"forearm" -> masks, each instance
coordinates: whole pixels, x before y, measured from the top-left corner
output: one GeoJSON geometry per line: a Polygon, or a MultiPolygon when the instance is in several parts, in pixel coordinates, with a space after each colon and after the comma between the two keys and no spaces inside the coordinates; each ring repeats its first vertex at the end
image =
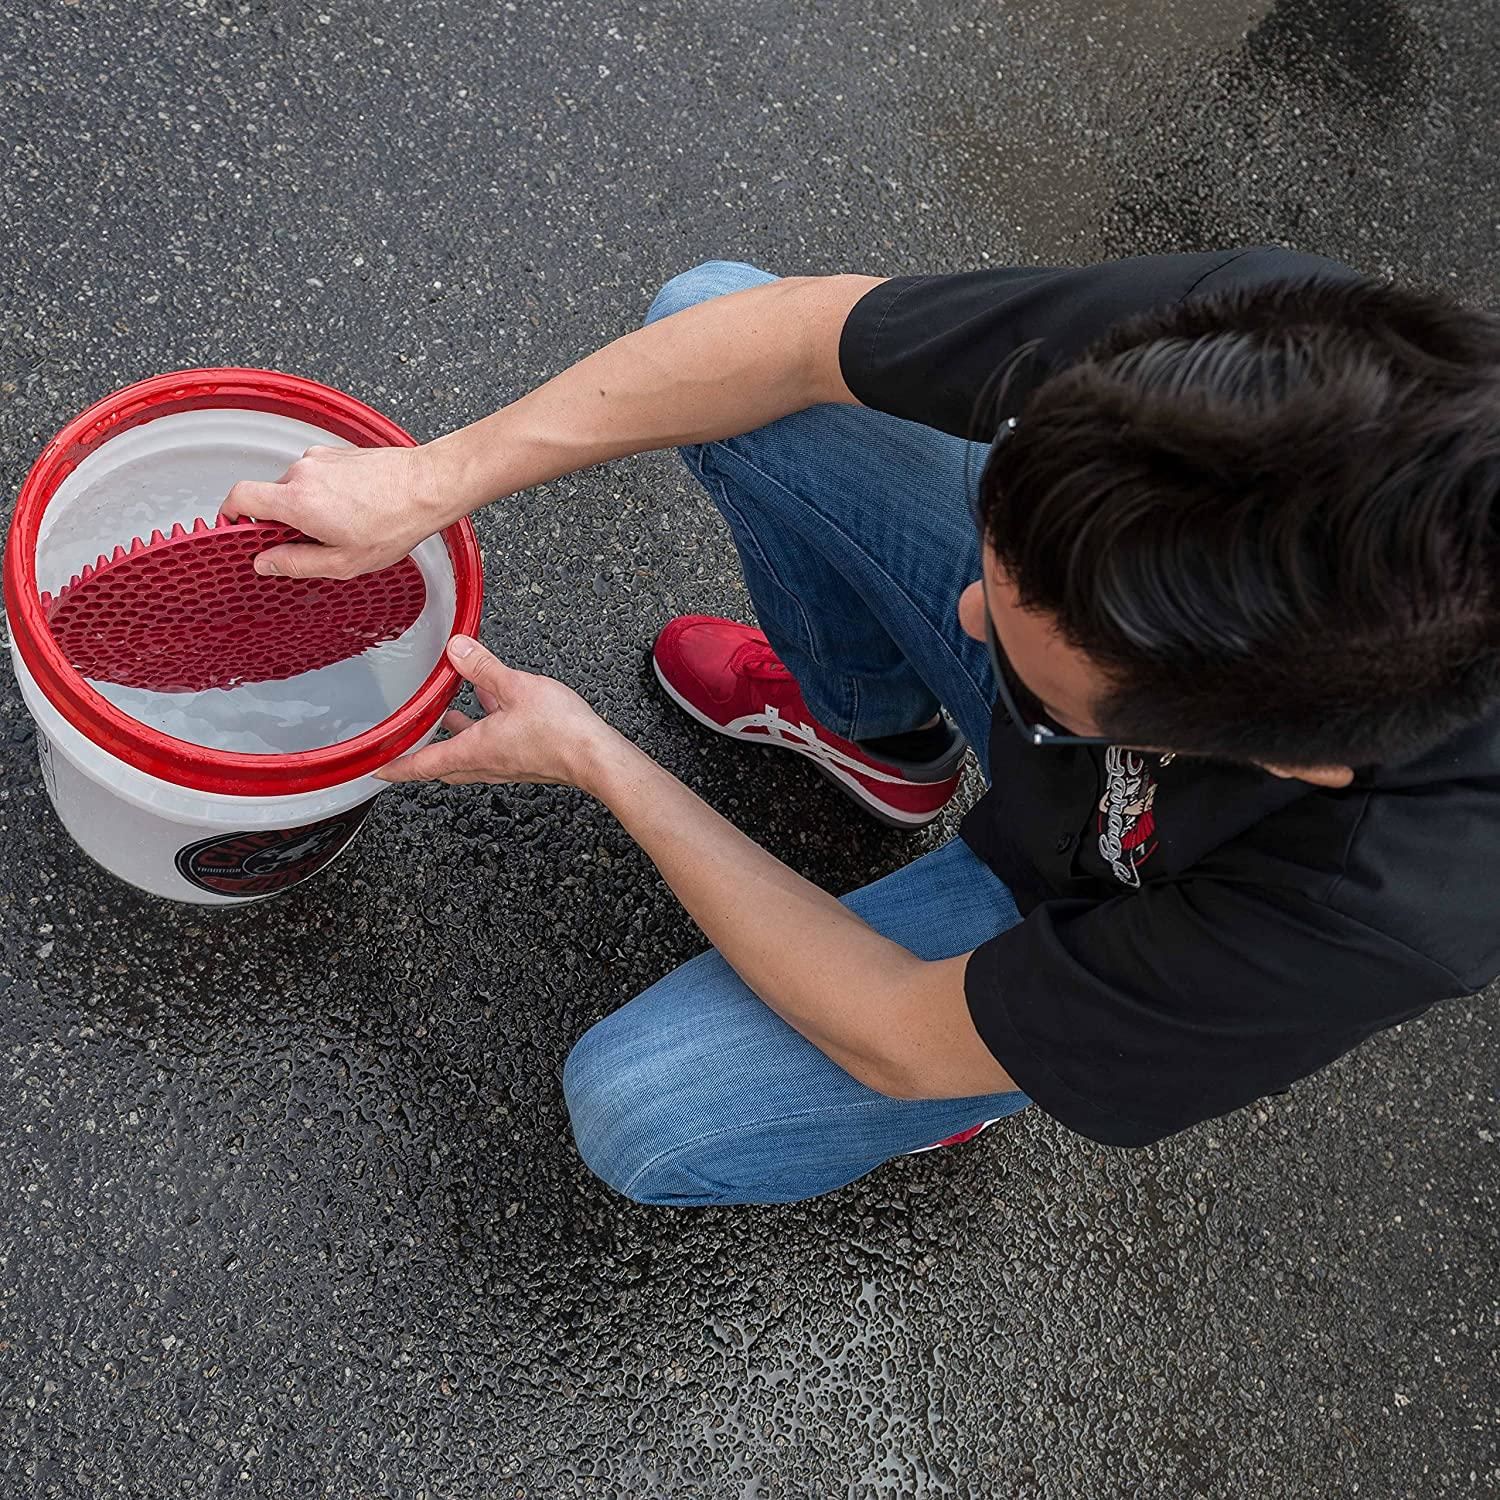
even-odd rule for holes
{"type": "Polygon", "coordinates": [[[969,1016],[965,987],[968,954],[925,960],[885,937],[743,835],[599,717],[576,693],[555,680],[509,668],[469,637],[455,636],[447,658],[473,685],[487,713],[477,722],[455,711],[444,717],[450,738],[402,756],[376,774],[389,783],[424,780],[558,783],[580,787],[604,803],[657,866],[691,917],[760,999],[851,1075],[882,1093],[911,1098],[959,1098],[1013,1090],[1016,1085],[988,1050],[969,1016]]]}
{"type": "Polygon", "coordinates": [[[838,372],[837,342],[847,311],[876,279],[851,276],[782,280],[694,305],[619,339],[494,414],[428,445],[456,513],[465,513],[493,499],[609,459],[739,434],[824,400],[852,400],[838,372]]]}
{"type": "Polygon", "coordinates": [[[911,1035],[910,1000],[934,967],[868,926],[827,893],[801,877],[730,824],[629,741],[611,733],[583,780],[648,854],[695,923],[760,999],[852,1076],[884,1094],[915,1094],[924,1037],[911,1035]]]}

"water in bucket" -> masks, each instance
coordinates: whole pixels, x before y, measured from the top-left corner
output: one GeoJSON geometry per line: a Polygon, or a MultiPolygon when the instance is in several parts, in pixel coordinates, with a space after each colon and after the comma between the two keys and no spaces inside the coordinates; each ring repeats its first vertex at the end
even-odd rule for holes
{"type": "MultiPolygon", "coordinates": [[[[307,423],[269,413],[239,409],[190,411],[166,416],[119,435],[92,454],[63,482],[46,513],[35,553],[39,587],[56,592],[74,572],[115,546],[199,516],[212,519],[228,490],[239,480],[277,480],[307,447],[339,441],[307,423]]],[[[284,754],[322,748],[357,736],[387,717],[417,691],[441,656],[453,610],[454,586],[441,541],[433,538],[412,554],[428,588],[429,606],[404,635],[354,657],[293,678],[190,693],[157,693],[94,680],[90,686],[138,722],[189,743],[241,753],[284,754]]]]}

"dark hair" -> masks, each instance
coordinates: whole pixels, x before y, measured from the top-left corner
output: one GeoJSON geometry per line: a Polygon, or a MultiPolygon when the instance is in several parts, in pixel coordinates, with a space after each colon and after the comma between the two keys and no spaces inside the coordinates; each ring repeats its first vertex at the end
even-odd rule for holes
{"type": "Polygon", "coordinates": [[[1276,285],[1178,304],[1119,325],[1079,360],[1044,380],[1023,404],[1015,432],[995,449],[980,483],[984,526],[1025,607],[1043,610],[1105,673],[1111,686],[1093,712],[1102,729],[1120,742],[1292,766],[1393,763],[1420,754],[1500,702],[1500,318],[1435,295],[1364,280],[1276,285]]]}

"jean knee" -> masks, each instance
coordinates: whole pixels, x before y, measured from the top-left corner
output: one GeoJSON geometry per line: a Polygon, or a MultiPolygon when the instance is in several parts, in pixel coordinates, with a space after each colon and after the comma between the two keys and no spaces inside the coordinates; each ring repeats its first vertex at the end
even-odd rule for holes
{"type": "Polygon", "coordinates": [[[565,1102],[578,1153],[591,1172],[616,1191],[641,1202],[651,1201],[635,1191],[636,1181],[660,1149],[659,1133],[652,1129],[654,1080],[646,1075],[653,1071],[632,1064],[630,1052],[618,1034],[620,1011],[594,1025],[575,1043],[565,1062],[562,1081],[565,1102]]]}
{"type": "Polygon", "coordinates": [[[582,1159],[596,1175],[604,1176],[604,1147],[610,1136],[607,1118],[612,1090],[609,1086],[610,1075],[605,1054],[609,1049],[596,1037],[602,1022],[590,1028],[572,1047],[565,1061],[562,1079],[564,1100],[576,1146],[582,1159]]]}
{"type": "Polygon", "coordinates": [[[707,261],[677,275],[665,283],[656,295],[647,313],[645,323],[650,323],[696,304],[738,291],[778,280],[776,276],[744,263],[725,261],[707,261]]]}

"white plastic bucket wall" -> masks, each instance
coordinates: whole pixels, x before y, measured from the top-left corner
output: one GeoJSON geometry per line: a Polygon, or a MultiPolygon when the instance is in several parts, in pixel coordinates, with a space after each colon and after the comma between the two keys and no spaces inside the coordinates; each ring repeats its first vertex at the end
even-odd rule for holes
{"type": "Polygon", "coordinates": [[[35,721],[39,762],[46,790],[59,819],[81,849],[105,869],[148,893],[200,904],[234,904],[274,894],[326,867],[354,838],[384,784],[368,776],[327,790],[286,797],[229,797],[173,786],[122,762],[91,743],[46,701],[13,644],[10,655],[22,695],[35,721]]]}

